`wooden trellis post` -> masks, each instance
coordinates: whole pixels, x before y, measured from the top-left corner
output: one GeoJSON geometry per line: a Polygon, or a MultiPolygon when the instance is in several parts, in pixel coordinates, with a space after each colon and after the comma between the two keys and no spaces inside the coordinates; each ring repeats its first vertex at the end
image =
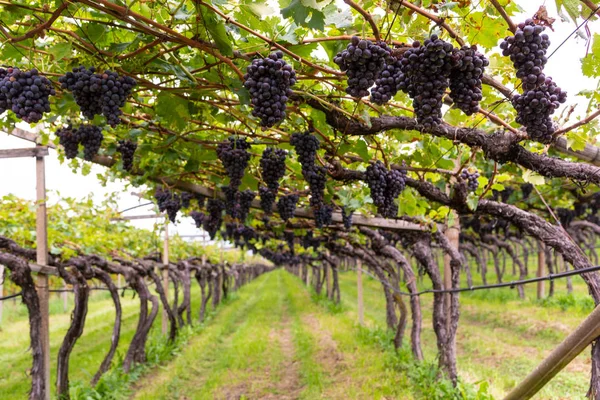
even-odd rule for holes
{"type": "Polygon", "coordinates": [[[363,293],[362,270],[362,265],[359,259],[356,261],[357,271],[357,298],[358,304],[357,308],[358,316],[358,321],[361,326],[364,325],[364,314],[363,293]]]}
{"type": "MultiPolygon", "coordinates": [[[[537,277],[541,277],[544,276],[544,270],[546,262],[545,259],[545,247],[543,242],[538,242],[538,262],[537,277]]],[[[537,284],[537,299],[540,300],[544,298],[545,294],[545,288],[544,281],[539,281],[537,284]]]]}
{"type": "MultiPolygon", "coordinates": [[[[36,260],[38,265],[47,266],[47,223],[46,200],[45,173],[45,164],[44,155],[38,155],[36,158],[36,199],[37,203],[36,222],[36,241],[37,249],[36,260]]],[[[48,275],[39,273],[37,277],[36,284],[39,299],[42,321],[41,338],[43,346],[43,360],[45,380],[44,400],[50,400],[50,349],[49,326],[49,279],[48,275]]],[[[46,155],[49,154],[46,147],[46,155]]]]}
{"type": "MultiPolygon", "coordinates": [[[[162,272],[163,286],[164,293],[166,298],[168,299],[169,279],[168,271],[169,265],[169,240],[168,227],[169,221],[168,216],[165,219],[164,241],[163,254],[163,264],[164,268],[162,272]]],[[[167,335],[168,331],[168,315],[166,309],[163,309],[162,318],[162,331],[163,335],[167,335]]]]}
{"type": "MultiPolygon", "coordinates": [[[[2,265],[0,265],[0,296],[1,298],[4,294],[3,290],[4,282],[4,266],[2,265]]],[[[4,301],[0,301],[0,328],[2,324],[3,306],[4,301]]]]}

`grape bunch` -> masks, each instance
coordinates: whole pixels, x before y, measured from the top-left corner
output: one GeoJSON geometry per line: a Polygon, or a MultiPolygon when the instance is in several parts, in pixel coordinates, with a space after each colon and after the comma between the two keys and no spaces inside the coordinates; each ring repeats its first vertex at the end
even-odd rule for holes
{"type": "Polygon", "coordinates": [[[489,65],[489,62],[485,56],[477,51],[476,47],[463,46],[459,49],[455,49],[453,56],[455,64],[452,69],[449,80],[450,93],[449,97],[453,100],[454,104],[467,115],[471,115],[479,111],[479,103],[482,98],[482,79],[485,67],[489,65]]]}
{"type": "Polygon", "coordinates": [[[478,171],[476,170],[472,173],[467,170],[468,169],[463,169],[461,173],[461,178],[467,181],[467,187],[470,192],[475,192],[477,189],[479,185],[478,179],[480,175],[478,171]]]}
{"type": "Polygon", "coordinates": [[[238,217],[240,221],[245,221],[248,215],[252,202],[256,196],[256,193],[251,190],[247,189],[239,193],[238,210],[238,217]]]}
{"type": "Polygon", "coordinates": [[[217,148],[217,156],[221,161],[230,179],[230,187],[236,190],[238,189],[251,156],[248,150],[251,146],[250,144],[246,142],[246,138],[236,138],[232,136],[228,138],[228,141],[219,144],[217,148]]]}
{"type": "Polygon", "coordinates": [[[50,112],[50,107],[49,96],[57,94],[56,93],[50,81],[44,76],[40,76],[38,71],[34,69],[27,71],[22,71],[17,68],[9,68],[0,70],[0,114],[9,109],[14,113],[17,118],[29,123],[35,123],[41,120],[44,112],[50,112]]]}
{"type": "Polygon", "coordinates": [[[222,213],[225,207],[225,206],[222,200],[212,198],[208,199],[206,207],[208,213],[208,217],[204,219],[204,230],[208,232],[211,239],[214,239],[216,234],[220,228],[222,223],[222,213]]]}
{"type": "Polygon", "coordinates": [[[405,188],[405,184],[406,170],[388,170],[382,162],[378,160],[374,163],[369,165],[365,171],[365,175],[371,194],[372,201],[377,207],[379,213],[385,217],[393,218],[397,216],[398,208],[394,201],[405,188]]]}
{"type": "Polygon", "coordinates": [[[352,221],[353,211],[345,207],[342,207],[342,213],[341,211],[343,224],[346,230],[349,230],[352,226],[352,221]]]}
{"type": "Polygon", "coordinates": [[[248,215],[251,204],[256,195],[256,193],[250,190],[245,190],[241,192],[230,186],[226,186],[222,188],[225,195],[225,209],[228,215],[229,215],[233,218],[244,221],[248,215]]]}
{"type": "Polygon", "coordinates": [[[311,196],[310,203],[312,207],[318,207],[323,204],[325,186],[326,182],[326,169],[321,166],[315,166],[311,169],[307,170],[303,170],[304,177],[308,184],[311,192],[311,196]]]}
{"type": "Polygon", "coordinates": [[[260,163],[262,177],[269,189],[276,192],[279,187],[279,182],[285,174],[285,162],[287,154],[286,150],[269,147],[263,151],[260,163]]]}
{"type": "Polygon", "coordinates": [[[295,194],[291,194],[289,195],[283,196],[279,198],[277,205],[278,212],[281,218],[285,221],[293,217],[299,197],[295,194]]]}
{"type": "Polygon", "coordinates": [[[84,148],[84,159],[88,161],[92,161],[95,155],[97,155],[102,143],[104,136],[103,136],[101,128],[94,125],[86,124],[82,125],[78,128],[78,135],[80,142],[84,148]]]}
{"type": "Polygon", "coordinates": [[[293,231],[284,231],[284,238],[287,243],[291,254],[294,255],[295,255],[294,241],[295,241],[295,235],[293,231]]]}
{"type": "Polygon", "coordinates": [[[63,146],[65,153],[66,159],[72,159],[77,157],[79,148],[80,139],[78,134],[78,130],[73,128],[71,124],[66,127],[61,128],[56,131],[57,136],[59,139],[59,144],[63,146]]]}
{"type": "Polygon", "coordinates": [[[195,200],[196,198],[198,208],[203,208],[205,204],[206,198],[206,197],[198,193],[195,193],[194,196],[195,200]]]}
{"type": "Polygon", "coordinates": [[[87,119],[93,119],[95,115],[104,115],[108,124],[113,127],[119,124],[122,113],[121,109],[125,104],[137,82],[133,78],[126,76],[120,76],[118,73],[106,70],[101,74],[96,72],[94,67],[87,68],[80,66],[67,73],[59,78],[62,88],[72,92],[76,102],[79,106],[82,113],[87,119]]]}
{"type": "Polygon", "coordinates": [[[449,84],[449,79],[453,64],[453,46],[443,40],[439,39],[436,35],[432,35],[429,39],[425,40],[422,46],[419,42],[414,42],[412,47],[404,53],[401,60],[402,69],[402,79],[398,88],[407,93],[413,100],[413,106],[418,122],[426,128],[431,128],[441,123],[442,98],[449,84]]]}
{"type": "Polygon", "coordinates": [[[314,214],[315,220],[315,224],[317,228],[321,228],[326,225],[331,225],[332,221],[333,208],[329,205],[322,204],[317,208],[315,209],[314,214]]]}
{"type": "Polygon", "coordinates": [[[157,202],[158,207],[160,212],[167,212],[168,217],[171,222],[175,223],[176,217],[178,212],[181,208],[181,197],[177,194],[165,189],[158,187],[155,192],[154,196],[157,202]]]}
{"type": "Polygon", "coordinates": [[[259,188],[260,204],[261,208],[265,213],[267,215],[271,215],[275,201],[276,196],[275,192],[264,186],[260,186],[259,188]]]}
{"type": "Polygon", "coordinates": [[[520,186],[522,193],[522,198],[523,200],[527,200],[531,194],[533,190],[534,186],[530,183],[524,183],[520,186]]]}
{"type": "Polygon", "coordinates": [[[346,49],[339,53],[334,57],[334,61],[340,68],[340,70],[345,72],[348,78],[346,92],[353,97],[360,98],[370,95],[368,89],[372,86],[380,75],[386,64],[390,59],[391,50],[384,41],[380,41],[376,43],[366,40],[361,40],[358,36],[353,36],[346,49]]]}
{"type": "Polygon", "coordinates": [[[308,131],[301,133],[293,133],[290,139],[290,144],[294,147],[303,170],[306,169],[312,169],[315,163],[316,153],[320,146],[318,139],[308,131]]]}
{"type": "Polygon", "coordinates": [[[194,194],[187,192],[182,192],[181,195],[181,200],[182,208],[186,209],[190,207],[191,203],[191,200],[195,198],[194,194]]]}
{"type": "Polygon", "coordinates": [[[518,24],[517,29],[513,36],[506,37],[500,45],[503,56],[509,56],[514,65],[517,70],[516,76],[521,80],[524,91],[532,90],[545,83],[546,77],[543,72],[543,68],[547,62],[546,52],[550,44],[549,35],[542,33],[546,27],[534,23],[532,19],[528,19],[523,23],[518,24]]]}
{"type": "Polygon", "coordinates": [[[127,171],[131,171],[132,167],[133,167],[134,155],[137,148],[137,143],[127,140],[119,140],[116,150],[121,153],[123,165],[123,169],[127,171]]]}
{"type": "Polygon", "coordinates": [[[400,88],[400,85],[403,79],[401,64],[401,59],[392,56],[390,61],[385,66],[383,70],[375,81],[375,87],[371,91],[371,96],[370,98],[373,103],[381,105],[390,101],[396,94],[400,88]]]}
{"type": "Polygon", "coordinates": [[[553,135],[555,131],[555,127],[551,117],[550,117],[559,106],[566,101],[567,93],[561,89],[554,83],[550,77],[546,77],[543,84],[534,89],[526,91],[521,95],[517,94],[513,97],[512,102],[513,106],[517,112],[517,116],[516,121],[525,127],[530,138],[542,143],[550,143],[553,139],[553,135]]]}
{"type": "Polygon", "coordinates": [[[196,228],[202,228],[204,222],[207,217],[206,216],[204,213],[196,211],[192,211],[190,214],[190,215],[193,219],[195,223],[196,228]]]}
{"type": "Polygon", "coordinates": [[[283,120],[286,115],[286,104],[293,91],[289,88],[296,83],[296,74],[291,65],[287,64],[283,58],[283,54],[280,50],[272,53],[266,58],[258,58],[253,60],[251,64],[247,68],[247,72],[244,76],[244,86],[249,92],[251,96],[251,102],[254,107],[252,114],[261,119],[261,126],[266,127],[270,127],[283,120]]]}

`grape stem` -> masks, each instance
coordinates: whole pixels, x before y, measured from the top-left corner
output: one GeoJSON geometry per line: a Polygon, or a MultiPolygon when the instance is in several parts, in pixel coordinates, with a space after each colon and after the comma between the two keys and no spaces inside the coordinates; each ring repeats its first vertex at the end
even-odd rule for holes
{"type": "Polygon", "coordinates": [[[359,5],[351,0],[344,0],[344,4],[345,3],[351,7],[364,17],[369,23],[370,24],[373,31],[373,34],[378,42],[380,39],[380,35],[379,30],[372,17],[372,16],[359,5]]]}

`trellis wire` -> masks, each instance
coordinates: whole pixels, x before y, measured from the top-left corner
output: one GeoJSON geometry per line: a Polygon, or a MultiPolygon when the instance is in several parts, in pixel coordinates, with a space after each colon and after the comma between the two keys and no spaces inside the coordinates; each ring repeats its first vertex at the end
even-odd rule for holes
{"type": "MultiPolygon", "coordinates": [[[[507,287],[513,288],[518,285],[526,284],[557,279],[600,270],[600,265],[591,267],[568,271],[555,274],[550,274],[545,276],[501,283],[485,285],[473,286],[466,288],[457,288],[437,290],[435,289],[429,289],[414,293],[401,291],[393,287],[387,282],[382,281],[368,271],[363,269],[359,269],[363,272],[387,287],[399,295],[410,296],[420,296],[424,294],[435,293],[455,293],[473,291],[487,289],[493,289],[507,287]]],[[[349,268],[357,272],[359,268],[351,268],[349,268]]]]}

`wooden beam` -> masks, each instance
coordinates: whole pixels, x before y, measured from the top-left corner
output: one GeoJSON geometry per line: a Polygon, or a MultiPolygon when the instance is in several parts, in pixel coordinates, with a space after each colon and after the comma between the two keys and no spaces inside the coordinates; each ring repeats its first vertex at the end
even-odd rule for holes
{"type": "Polygon", "coordinates": [[[26,148],[10,149],[4,149],[0,150],[0,159],[9,158],[36,157],[48,156],[49,152],[48,153],[48,148],[43,146],[26,148]]]}

